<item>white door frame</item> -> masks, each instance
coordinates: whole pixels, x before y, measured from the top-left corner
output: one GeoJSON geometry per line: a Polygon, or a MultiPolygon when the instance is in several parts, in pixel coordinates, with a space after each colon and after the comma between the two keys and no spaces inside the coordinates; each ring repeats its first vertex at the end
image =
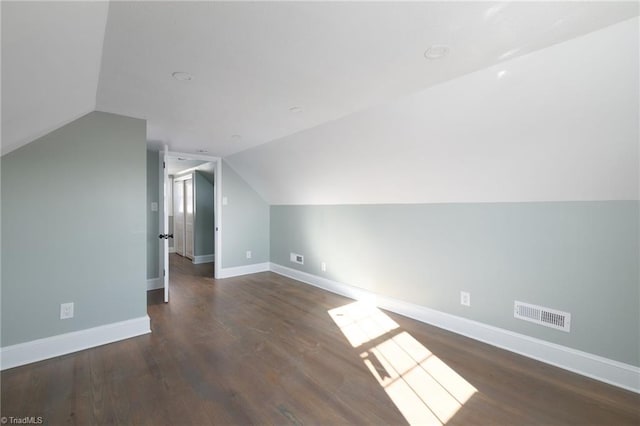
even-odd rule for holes
{"type": "MultiPolygon", "coordinates": [[[[181,236],[183,249],[182,253],[178,252],[178,248],[175,244],[176,226],[176,215],[174,210],[174,244],[175,252],[179,254],[184,257],[186,257],[186,228],[184,222],[184,215],[186,215],[186,209],[183,209],[183,215],[182,234],[181,236]]],[[[180,182],[182,186],[182,200],[183,207],[185,204],[185,200],[184,181],[188,179],[193,179],[193,173],[188,173],[183,175],[178,176],[174,176],[173,182],[174,182],[173,192],[174,208],[175,206],[175,187],[176,183],[180,182]]],[[[195,211],[194,213],[194,222],[195,220],[195,211]]]]}
{"type": "MultiPolygon", "coordinates": [[[[161,207],[159,232],[163,234],[168,232],[168,216],[167,195],[165,191],[169,184],[166,169],[165,158],[183,158],[191,160],[201,160],[213,163],[215,171],[214,190],[214,230],[215,234],[214,243],[215,258],[214,265],[214,278],[221,277],[222,256],[222,159],[219,157],[197,154],[169,151],[165,144],[165,150],[160,153],[160,163],[161,169],[159,186],[160,188],[161,207]]],[[[164,278],[165,302],[168,302],[169,287],[168,244],[160,244],[160,276],[164,278]]]]}

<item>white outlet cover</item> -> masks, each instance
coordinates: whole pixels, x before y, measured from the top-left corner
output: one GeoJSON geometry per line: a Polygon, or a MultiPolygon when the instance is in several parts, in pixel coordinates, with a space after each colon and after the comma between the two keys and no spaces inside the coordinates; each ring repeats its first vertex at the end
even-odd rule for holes
{"type": "Polygon", "coordinates": [[[151,211],[158,211],[158,203],[156,202],[152,202],[151,205],[151,211]]]}
{"type": "Polygon", "coordinates": [[[461,305],[466,306],[470,306],[471,302],[470,301],[470,294],[469,292],[461,291],[460,294],[460,301],[461,305]]]}
{"type": "Polygon", "coordinates": [[[246,250],[246,257],[247,259],[251,259],[252,257],[252,253],[249,249],[247,252],[246,250]]]}
{"type": "Polygon", "coordinates": [[[321,269],[323,272],[326,271],[326,264],[327,263],[323,262],[321,264],[321,269]]]}
{"type": "Polygon", "coordinates": [[[72,302],[68,303],[62,303],[60,306],[60,319],[66,319],[73,318],[74,314],[74,304],[75,303],[72,302]]]}

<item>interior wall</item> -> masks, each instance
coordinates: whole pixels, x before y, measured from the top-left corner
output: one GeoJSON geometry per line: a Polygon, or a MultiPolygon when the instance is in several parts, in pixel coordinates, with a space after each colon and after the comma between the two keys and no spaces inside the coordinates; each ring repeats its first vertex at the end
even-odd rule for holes
{"type": "Polygon", "coordinates": [[[639,201],[587,202],[375,205],[305,206],[271,206],[271,262],[365,289],[373,292],[634,365],[640,367],[639,212],[639,201]],[[570,334],[513,318],[514,300],[536,304],[572,313],[570,334]],[[460,305],[460,291],[471,292],[471,307],[460,305]],[[290,252],[305,255],[304,266],[290,261],[290,252]],[[327,270],[322,271],[320,262],[326,262],[327,270]]]}
{"type": "Polygon", "coordinates": [[[270,257],[269,252],[269,206],[259,194],[250,186],[223,160],[222,165],[222,196],[227,202],[226,206],[223,199],[222,214],[222,267],[226,268],[268,262],[270,257]],[[250,259],[246,256],[246,251],[251,251],[252,255],[250,259]]]}
{"type": "Polygon", "coordinates": [[[214,231],[215,227],[214,216],[214,185],[201,172],[197,171],[194,174],[195,208],[194,237],[194,255],[199,256],[214,255],[214,231]]]}
{"type": "Polygon", "coordinates": [[[160,171],[159,164],[159,151],[147,150],[146,163],[146,196],[147,234],[146,238],[147,244],[147,260],[146,264],[147,274],[147,279],[159,278],[159,249],[159,215],[160,211],[159,188],[160,171]],[[157,203],[158,207],[156,211],[152,211],[152,203],[157,203]]]}
{"type": "Polygon", "coordinates": [[[2,347],[140,317],[146,317],[146,167],[146,121],[100,112],[92,112],[6,155],[1,158],[2,256],[2,347]],[[75,317],[60,321],[60,303],[75,302],[75,317]]]}

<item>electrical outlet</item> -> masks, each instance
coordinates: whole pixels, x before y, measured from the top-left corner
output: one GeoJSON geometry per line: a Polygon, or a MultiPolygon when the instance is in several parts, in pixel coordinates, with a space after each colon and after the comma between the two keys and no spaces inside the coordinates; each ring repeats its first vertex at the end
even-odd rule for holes
{"type": "Polygon", "coordinates": [[[327,272],[326,271],[327,266],[325,262],[322,262],[321,265],[321,269],[323,272],[327,272]]]}
{"type": "Polygon", "coordinates": [[[251,259],[252,257],[252,252],[249,250],[247,250],[246,253],[246,257],[247,259],[251,259]]]}
{"type": "Polygon", "coordinates": [[[470,294],[469,292],[461,291],[460,294],[460,304],[466,306],[470,306],[471,304],[470,298],[470,294]]]}
{"type": "Polygon", "coordinates": [[[74,304],[75,303],[72,302],[68,303],[62,303],[60,306],[60,319],[66,319],[73,318],[74,316],[74,304]]]}

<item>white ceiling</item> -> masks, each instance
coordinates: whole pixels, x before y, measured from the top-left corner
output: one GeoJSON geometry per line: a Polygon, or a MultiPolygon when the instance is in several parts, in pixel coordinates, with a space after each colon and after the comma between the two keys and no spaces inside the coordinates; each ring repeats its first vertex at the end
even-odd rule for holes
{"type": "MultiPolygon", "coordinates": [[[[622,141],[615,155],[626,154],[630,129],[616,130],[612,111],[629,113],[629,82],[608,82],[619,65],[602,63],[608,55],[637,72],[637,51],[626,59],[613,52],[629,46],[606,45],[606,51],[572,48],[566,53],[586,62],[571,63],[560,55],[551,63],[530,58],[547,58],[545,49],[639,15],[636,2],[123,2],[2,2],[2,132],[3,154],[94,109],[148,119],[148,143],[187,153],[206,149],[211,155],[226,156],[249,149],[229,159],[236,169],[271,202],[410,202],[456,199],[511,199],[509,194],[517,189],[524,199],[566,199],[623,196],[630,189],[596,184],[597,191],[583,190],[585,185],[545,194],[534,182],[539,176],[530,170],[539,163],[528,158],[552,154],[550,169],[573,166],[573,156],[564,152],[586,136],[586,151],[595,153],[579,164],[581,179],[591,167],[610,167],[611,155],[600,156],[601,144],[595,141],[601,111],[611,118],[605,127],[622,141]],[[390,164],[404,176],[376,196],[361,191],[367,181],[378,179],[390,164]],[[441,60],[425,60],[424,51],[433,44],[448,44],[450,54],[441,60]],[[497,181],[515,182],[504,192],[483,191],[481,185],[497,181]],[[489,76],[502,67],[514,67],[499,84],[489,76]],[[181,70],[193,74],[193,81],[175,81],[170,73],[181,70]],[[538,130],[537,114],[550,124],[546,133],[538,130]],[[569,124],[556,123],[556,114],[564,117],[571,111],[569,124]],[[552,149],[565,135],[570,140],[559,150],[552,149]],[[536,151],[535,146],[546,146],[546,153],[536,151]],[[525,70],[514,72],[522,62],[525,70]],[[423,168],[416,165],[426,157],[423,168]]],[[[548,181],[563,179],[562,175],[547,174],[548,181]]]]}
{"type": "Polygon", "coordinates": [[[7,153],[95,109],[105,27],[107,20],[108,4],[104,2],[13,2],[1,1],[2,83],[2,154],[7,153]]]}
{"type": "Polygon", "coordinates": [[[639,200],[639,53],[638,32],[640,21],[636,18],[552,47],[499,64],[402,98],[228,157],[226,161],[272,204],[334,204],[559,201],[576,200],[639,200]]]}
{"type": "Polygon", "coordinates": [[[180,173],[186,170],[195,170],[199,166],[207,162],[203,160],[194,160],[183,158],[168,158],[166,166],[168,175],[175,175],[180,173]]]}
{"type": "Polygon", "coordinates": [[[295,133],[552,44],[566,40],[638,14],[636,3],[556,2],[186,2],[2,2],[2,129],[4,153],[94,109],[148,119],[148,139],[159,146],[167,142],[172,149],[191,153],[203,148],[215,155],[224,156],[295,133]],[[446,60],[425,60],[423,52],[432,44],[447,44],[451,50],[446,60]],[[170,76],[173,71],[186,71],[194,75],[193,81],[176,81],[170,76]],[[295,106],[303,108],[298,114],[288,110],[295,106]]]}
{"type": "Polygon", "coordinates": [[[204,148],[214,155],[224,156],[307,129],[499,62],[594,30],[638,14],[637,5],[632,3],[558,2],[544,3],[426,2],[111,2],[97,100],[99,110],[148,119],[148,139],[168,144],[175,150],[193,152],[204,148]],[[452,51],[446,60],[429,61],[422,55],[431,44],[448,44],[452,51]],[[195,77],[191,82],[177,81],[170,76],[173,71],[187,71],[195,77]],[[288,110],[296,106],[303,108],[299,114],[288,110]]]}
{"type": "Polygon", "coordinates": [[[214,163],[201,160],[195,160],[178,157],[175,158],[169,157],[167,163],[167,171],[168,175],[175,175],[187,172],[199,171],[212,176],[215,174],[215,165],[214,163]]]}

